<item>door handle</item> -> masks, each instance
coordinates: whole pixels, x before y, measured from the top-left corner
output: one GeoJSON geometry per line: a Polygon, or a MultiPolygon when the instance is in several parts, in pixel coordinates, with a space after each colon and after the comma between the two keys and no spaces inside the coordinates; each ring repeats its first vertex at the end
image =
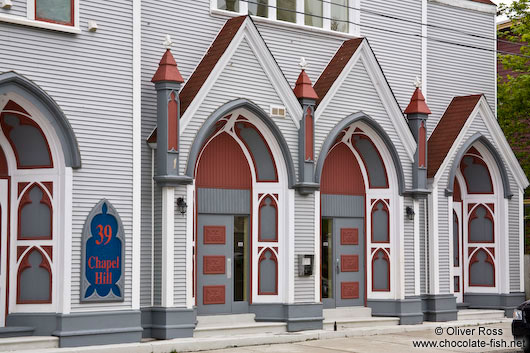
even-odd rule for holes
{"type": "Polygon", "coordinates": [[[339,274],[340,272],[340,267],[339,260],[337,257],[336,262],[336,273],[339,274]]]}
{"type": "Polygon", "coordinates": [[[230,279],[232,275],[231,260],[231,258],[227,258],[226,263],[227,261],[226,267],[227,265],[227,269],[226,271],[228,280],[229,279],[230,279]]]}

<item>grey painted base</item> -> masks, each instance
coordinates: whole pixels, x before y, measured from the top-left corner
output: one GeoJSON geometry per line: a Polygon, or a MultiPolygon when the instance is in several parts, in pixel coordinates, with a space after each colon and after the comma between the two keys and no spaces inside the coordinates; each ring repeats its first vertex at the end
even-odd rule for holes
{"type": "Polygon", "coordinates": [[[144,330],[143,335],[144,338],[169,339],[177,338],[192,337],[196,324],[196,309],[175,308],[153,307],[141,308],[141,324],[144,330]]]}
{"type": "Polygon", "coordinates": [[[142,335],[141,319],[140,311],[111,311],[109,312],[73,313],[67,315],[51,313],[21,313],[9,314],[6,321],[7,326],[29,326],[34,328],[34,335],[41,336],[47,336],[51,335],[59,337],[59,347],[72,347],[92,345],[117,344],[121,343],[140,342],[142,335]]]}
{"type": "Polygon", "coordinates": [[[252,304],[249,308],[250,312],[255,313],[255,321],[282,322],[287,322],[287,331],[291,332],[296,331],[322,329],[323,327],[323,305],[320,303],[306,303],[302,304],[252,304]]]}
{"type": "Polygon", "coordinates": [[[421,296],[422,304],[422,308],[424,316],[424,321],[434,321],[438,322],[449,321],[457,320],[457,314],[456,297],[451,294],[444,294],[434,295],[429,294],[421,296]]]}
{"type": "Polygon", "coordinates": [[[505,310],[505,316],[511,318],[513,314],[513,310],[520,304],[525,301],[525,293],[521,292],[515,292],[517,293],[499,294],[469,293],[464,293],[464,302],[468,304],[470,309],[490,309],[505,310]]]}
{"type": "Polygon", "coordinates": [[[373,316],[399,317],[401,325],[419,324],[423,322],[424,316],[422,309],[422,301],[420,297],[410,297],[403,300],[387,300],[373,299],[367,300],[367,306],[371,308],[373,316]]]}

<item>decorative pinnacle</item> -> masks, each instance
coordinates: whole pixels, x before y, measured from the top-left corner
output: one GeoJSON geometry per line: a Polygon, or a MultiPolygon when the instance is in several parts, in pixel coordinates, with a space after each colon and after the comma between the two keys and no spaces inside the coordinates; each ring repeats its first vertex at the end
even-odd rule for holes
{"type": "Polygon", "coordinates": [[[303,57],[301,57],[299,65],[301,69],[305,71],[305,70],[308,66],[308,64],[305,58],[303,57]]]}
{"type": "Polygon", "coordinates": [[[421,88],[422,84],[422,82],[419,77],[420,76],[416,76],[416,78],[414,82],[414,86],[417,88],[421,88]]]}
{"type": "Polygon", "coordinates": [[[166,49],[171,49],[171,48],[173,44],[172,39],[171,41],[171,36],[168,34],[166,34],[165,39],[163,43],[163,44],[166,49]]]}

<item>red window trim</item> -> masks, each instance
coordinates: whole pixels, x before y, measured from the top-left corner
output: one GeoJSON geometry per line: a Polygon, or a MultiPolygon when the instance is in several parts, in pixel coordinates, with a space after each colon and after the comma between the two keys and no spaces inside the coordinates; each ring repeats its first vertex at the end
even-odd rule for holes
{"type": "Polygon", "coordinates": [[[386,251],[385,251],[381,248],[380,247],[377,251],[373,252],[372,257],[372,291],[375,292],[390,292],[391,290],[391,276],[390,259],[386,251]],[[388,272],[387,285],[388,289],[375,289],[374,284],[375,283],[374,278],[374,264],[377,257],[380,252],[384,253],[383,254],[383,258],[387,263],[388,272]]]}
{"type": "Polygon", "coordinates": [[[33,246],[29,251],[27,251],[20,263],[17,273],[17,293],[16,304],[52,304],[52,284],[53,286],[52,276],[53,276],[50,263],[43,252],[37,246],[33,246]],[[20,300],[20,280],[22,272],[27,268],[31,267],[28,261],[29,255],[34,251],[38,251],[42,257],[42,261],[39,267],[43,268],[48,271],[49,275],[49,300],[20,300]]]}
{"type": "Polygon", "coordinates": [[[258,262],[258,295],[278,295],[278,261],[274,251],[270,248],[265,248],[261,253],[258,262]],[[263,292],[261,288],[261,280],[260,282],[261,275],[260,266],[262,261],[265,260],[265,253],[268,252],[271,254],[270,260],[274,261],[276,266],[275,267],[275,291],[273,292],[263,292]]]}
{"type": "Polygon", "coordinates": [[[467,194],[475,195],[480,194],[487,194],[489,195],[494,194],[495,188],[492,181],[491,174],[490,170],[488,166],[482,158],[483,157],[478,157],[477,155],[466,153],[460,162],[460,169],[461,173],[466,185],[466,190],[467,194]],[[485,167],[488,173],[488,177],[490,182],[491,190],[492,191],[484,192],[470,192],[469,185],[469,183],[465,175],[463,165],[463,159],[467,157],[472,157],[473,159],[473,164],[479,164],[485,167]]]}
{"type": "MultiPolygon", "coordinates": [[[[34,241],[47,240],[53,240],[53,208],[52,203],[47,193],[41,185],[35,182],[25,189],[24,193],[20,200],[17,215],[17,240],[30,240],[34,241]],[[39,203],[45,204],[49,208],[50,212],[50,234],[45,237],[24,237],[21,233],[21,225],[22,221],[21,217],[21,213],[24,206],[31,202],[29,198],[29,194],[33,188],[38,187],[43,195],[39,203]]],[[[21,192],[20,188],[23,183],[19,183],[19,193],[21,192]]]]}
{"type": "MultiPolygon", "coordinates": [[[[279,227],[278,222],[279,218],[278,215],[278,206],[275,197],[274,197],[270,194],[265,194],[267,195],[263,196],[259,205],[258,218],[258,241],[261,242],[278,242],[278,231],[279,227]],[[270,207],[274,207],[275,211],[276,228],[275,233],[275,238],[273,239],[264,239],[262,238],[261,229],[261,213],[262,209],[265,205],[265,201],[268,197],[271,201],[270,207]]],[[[275,194],[276,198],[279,196],[275,194]]]]}
{"type": "Polygon", "coordinates": [[[71,21],[69,22],[64,22],[52,20],[51,19],[41,18],[37,16],[37,1],[39,0],[33,0],[34,2],[34,10],[35,20],[45,22],[69,26],[74,26],[75,24],[75,0],[70,0],[71,6],[71,14],[70,12],[71,17],[71,21]]]}
{"type": "Polygon", "coordinates": [[[494,216],[491,211],[491,209],[486,205],[481,203],[479,204],[468,204],[468,208],[470,212],[468,217],[468,244],[491,244],[495,243],[495,223],[494,216]],[[485,217],[489,219],[492,223],[492,241],[472,241],[470,236],[471,236],[470,230],[471,228],[471,221],[476,218],[477,218],[476,213],[477,209],[481,207],[487,211],[485,217]]]}
{"type": "Polygon", "coordinates": [[[492,288],[496,287],[496,269],[495,262],[491,255],[486,249],[482,248],[478,248],[473,254],[469,261],[468,269],[468,273],[470,273],[472,263],[478,262],[477,255],[480,251],[486,254],[486,259],[485,261],[489,263],[493,266],[493,285],[484,285],[472,284],[471,281],[471,277],[469,274],[468,279],[468,285],[471,287],[487,287],[492,288]]]}
{"type": "Polygon", "coordinates": [[[368,179],[368,184],[370,189],[389,189],[389,182],[387,168],[381,155],[379,150],[373,142],[368,136],[363,133],[354,133],[350,139],[350,143],[356,151],[360,157],[364,165],[368,179]],[[366,161],[361,153],[353,142],[353,136],[358,136],[362,139],[368,140],[374,149],[377,153],[383,167],[385,174],[385,182],[386,180],[385,186],[372,186],[370,174],[368,170],[366,161]]]}
{"type": "MultiPolygon", "coordinates": [[[[371,242],[377,244],[386,244],[390,243],[390,213],[389,208],[386,202],[385,202],[381,199],[378,200],[372,203],[372,206],[370,219],[371,223],[371,242]],[[386,211],[387,215],[387,232],[388,240],[384,241],[375,241],[374,238],[374,219],[373,214],[375,213],[376,209],[376,207],[380,202],[383,206],[383,211],[386,211]]],[[[387,201],[388,203],[388,200],[384,200],[387,201]]]]}

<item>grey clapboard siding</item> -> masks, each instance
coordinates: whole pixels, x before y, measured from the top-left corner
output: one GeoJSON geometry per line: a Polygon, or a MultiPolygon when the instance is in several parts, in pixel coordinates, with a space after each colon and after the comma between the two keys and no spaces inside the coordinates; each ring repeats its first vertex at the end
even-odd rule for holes
{"type": "MultiPolygon", "coordinates": [[[[429,117],[428,134],[432,132],[452,98],[456,96],[484,93],[491,107],[495,111],[496,98],[495,53],[486,51],[447,44],[428,40],[427,47],[427,102],[433,114],[429,117]]],[[[437,3],[428,2],[428,24],[458,29],[481,36],[494,37],[495,15],[448,6],[437,3]]],[[[495,49],[495,41],[465,35],[443,29],[429,27],[427,36],[440,40],[460,43],[491,50],[495,49]]]]}
{"type": "Polygon", "coordinates": [[[315,228],[314,224],[315,220],[315,203],[314,194],[306,196],[295,193],[295,244],[295,269],[295,292],[294,294],[295,302],[315,302],[315,280],[314,276],[302,277],[298,277],[298,262],[296,254],[315,254],[315,228]]]}
{"type": "Polygon", "coordinates": [[[27,0],[12,0],[12,5],[11,9],[0,8],[0,14],[4,14],[8,15],[26,17],[27,15],[27,0]]]}
{"type": "Polygon", "coordinates": [[[400,157],[405,177],[405,181],[407,188],[411,188],[412,184],[411,165],[412,165],[397,131],[383,106],[361,59],[348,75],[329,104],[315,123],[315,153],[317,158],[323,143],[328,135],[335,125],[346,117],[356,112],[362,111],[378,122],[392,140],[400,157]]]}
{"type": "MultiPolygon", "coordinates": [[[[186,260],[186,240],[188,236],[192,236],[192,234],[187,235],[186,228],[186,222],[187,216],[180,213],[176,206],[176,199],[183,196],[186,200],[186,186],[180,186],[175,189],[175,204],[174,225],[175,229],[174,233],[175,237],[174,258],[174,306],[179,307],[186,307],[186,271],[187,267],[186,260]]],[[[191,208],[188,212],[192,212],[191,208]]]]}
{"type": "Polygon", "coordinates": [[[371,46],[403,111],[410,101],[414,88],[413,83],[416,76],[421,77],[421,38],[388,32],[389,29],[408,34],[421,34],[421,25],[417,24],[421,22],[421,2],[416,0],[393,1],[381,0],[372,0],[368,1],[361,1],[361,35],[367,37],[371,46]],[[417,22],[413,23],[391,19],[372,13],[374,12],[380,13],[417,22]]]}
{"type": "MultiPolygon", "coordinates": [[[[417,279],[415,277],[415,245],[414,240],[415,236],[414,231],[414,220],[409,220],[405,212],[403,212],[404,236],[404,263],[405,271],[404,276],[405,296],[411,296],[415,295],[415,288],[417,279]]],[[[409,198],[405,198],[404,203],[404,208],[409,207],[413,208],[413,200],[409,198]]]]}
{"type": "MultiPolygon", "coordinates": [[[[0,72],[13,70],[33,81],[49,94],[58,104],[70,122],[79,143],[82,161],[82,168],[73,172],[73,184],[72,233],[64,236],[72,236],[71,294],[72,312],[80,309],[131,308],[132,236],[132,31],[132,2],[94,0],[89,2],[80,1],[80,26],[83,32],[79,35],[75,35],[4,23],[0,23],[2,38],[0,45],[0,72]],[[106,303],[80,304],[81,234],[86,217],[94,205],[105,197],[115,206],[123,222],[125,233],[125,283],[123,303],[106,303]],[[85,30],[87,19],[97,19],[101,31],[90,33],[85,30]]],[[[14,5],[13,14],[25,7],[17,0],[14,5]]]]}

